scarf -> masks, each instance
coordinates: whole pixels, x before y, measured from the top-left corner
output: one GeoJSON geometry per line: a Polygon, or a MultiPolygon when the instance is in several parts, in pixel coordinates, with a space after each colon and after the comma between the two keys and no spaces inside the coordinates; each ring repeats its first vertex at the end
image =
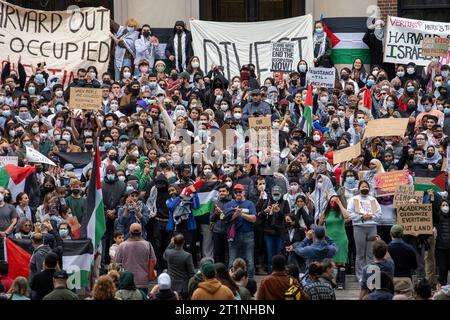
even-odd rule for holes
{"type": "Polygon", "coordinates": [[[324,32],[320,33],[316,33],[316,31],[313,35],[313,46],[315,49],[317,45],[320,44],[320,46],[318,54],[316,58],[318,59],[325,53],[326,47],[326,33],[324,32]]]}

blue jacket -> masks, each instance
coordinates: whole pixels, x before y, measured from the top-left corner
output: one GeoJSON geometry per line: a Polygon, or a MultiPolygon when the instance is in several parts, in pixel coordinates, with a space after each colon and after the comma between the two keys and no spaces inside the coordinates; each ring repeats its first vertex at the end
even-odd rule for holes
{"type": "Polygon", "coordinates": [[[317,261],[320,262],[327,258],[333,258],[337,251],[337,246],[331,238],[325,236],[325,240],[314,242],[306,237],[302,242],[293,244],[293,246],[295,253],[306,260],[306,265],[308,266],[313,262],[317,261]]]}
{"type": "MultiPolygon", "coordinates": [[[[181,199],[180,195],[176,197],[168,200],[167,205],[168,210],[169,208],[169,219],[168,223],[166,227],[166,231],[171,232],[173,232],[175,228],[175,222],[173,216],[174,211],[176,207],[180,204],[181,200],[181,199]]],[[[192,210],[187,221],[187,227],[188,231],[193,231],[197,229],[195,218],[192,214],[192,210]]],[[[198,209],[200,205],[199,204],[199,199],[197,193],[193,193],[192,200],[193,202],[191,206],[191,209],[198,209]]]]}
{"type": "Polygon", "coordinates": [[[142,236],[145,240],[147,235],[146,233],[146,229],[145,227],[149,220],[150,220],[148,207],[143,203],[139,200],[139,205],[142,207],[141,211],[142,217],[140,221],[137,220],[133,211],[134,210],[129,210],[127,217],[124,216],[124,210],[123,206],[118,208],[118,224],[117,229],[124,233],[124,239],[127,240],[130,235],[130,228],[131,224],[136,223],[140,223],[142,227],[142,236]]]}

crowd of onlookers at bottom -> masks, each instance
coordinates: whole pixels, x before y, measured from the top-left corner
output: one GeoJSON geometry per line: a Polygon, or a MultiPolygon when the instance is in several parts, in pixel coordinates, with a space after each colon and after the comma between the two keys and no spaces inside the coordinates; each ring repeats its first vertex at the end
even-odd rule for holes
{"type": "MultiPolygon", "coordinates": [[[[135,274],[124,269],[122,264],[110,263],[107,274],[98,278],[88,299],[93,300],[260,300],[335,300],[336,276],[336,266],[332,259],[327,258],[309,263],[306,274],[300,274],[299,269],[294,264],[288,264],[284,255],[275,255],[272,260],[272,273],[264,278],[258,285],[254,279],[248,277],[246,262],[241,258],[235,259],[230,270],[223,263],[216,263],[210,258],[203,258],[200,262],[200,268],[196,273],[186,260],[193,257],[183,249],[185,240],[182,234],[175,235],[164,255],[168,263],[168,269],[157,277],[157,283],[149,292],[147,288],[138,288],[135,283],[135,274]]],[[[433,293],[431,284],[425,279],[419,279],[412,290],[406,282],[403,288],[398,282],[398,277],[394,277],[394,263],[388,251],[388,247],[383,240],[375,240],[373,247],[374,260],[364,268],[361,283],[360,299],[371,300],[450,300],[450,285],[443,286],[433,293]]],[[[79,296],[67,288],[68,273],[58,267],[58,254],[51,252],[45,256],[42,271],[34,275],[30,282],[24,277],[18,277],[13,280],[8,277],[8,263],[0,260],[0,300],[78,300],[79,296]]],[[[314,230],[315,234],[323,233],[323,227],[317,225],[314,230]]],[[[139,237],[133,225],[130,229],[138,239],[139,237]]]]}

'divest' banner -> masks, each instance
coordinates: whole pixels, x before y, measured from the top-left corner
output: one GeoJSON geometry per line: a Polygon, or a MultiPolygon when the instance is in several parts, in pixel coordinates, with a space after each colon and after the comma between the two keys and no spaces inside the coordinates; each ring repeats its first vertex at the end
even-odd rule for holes
{"type": "Polygon", "coordinates": [[[261,75],[261,80],[272,75],[271,69],[272,65],[272,42],[292,43],[294,45],[293,66],[294,71],[298,62],[303,59],[312,64],[313,57],[312,31],[313,19],[311,15],[308,15],[286,19],[260,22],[245,23],[201,21],[197,20],[190,21],[195,55],[199,56],[203,70],[209,70],[212,64],[224,66],[225,77],[231,80],[232,76],[239,75],[239,71],[242,65],[252,63],[256,66],[256,72],[261,75]]]}
{"type": "MultiPolygon", "coordinates": [[[[402,18],[389,16],[387,20],[387,25],[384,49],[384,62],[405,64],[409,62],[413,62],[421,66],[427,66],[433,57],[423,55],[423,39],[429,37],[450,38],[450,23],[426,21],[402,18]]],[[[450,54],[445,58],[441,58],[441,62],[445,64],[450,62],[450,54]]]]}
{"type": "Polygon", "coordinates": [[[46,71],[51,75],[56,75],[61,78],[63,85],[73,80],[73,74],[80,67],[96,66],[100,75],[107,70],[110,52],[110,15],[109,10],[102,7],[94,8],[86,8],[64,11],[41,11],[19,7],[0,0],[0,61],[3,69],[9,55],[13,68],[17,68],[16,64],[20,55],[23,64],[28,75],[32,74],[32,66],[36,67],[38,63],[45,62],[47,67],[46,71]]]}

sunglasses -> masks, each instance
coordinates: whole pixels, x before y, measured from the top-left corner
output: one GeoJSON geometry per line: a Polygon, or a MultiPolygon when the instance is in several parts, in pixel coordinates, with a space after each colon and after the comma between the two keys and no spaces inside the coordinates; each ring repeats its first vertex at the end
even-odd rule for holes
{"type": "Polygon", "coordinates": [[[241,190],[235,190],[234,193],[236,194],[240,194],[244,192],[241,190]]]}

